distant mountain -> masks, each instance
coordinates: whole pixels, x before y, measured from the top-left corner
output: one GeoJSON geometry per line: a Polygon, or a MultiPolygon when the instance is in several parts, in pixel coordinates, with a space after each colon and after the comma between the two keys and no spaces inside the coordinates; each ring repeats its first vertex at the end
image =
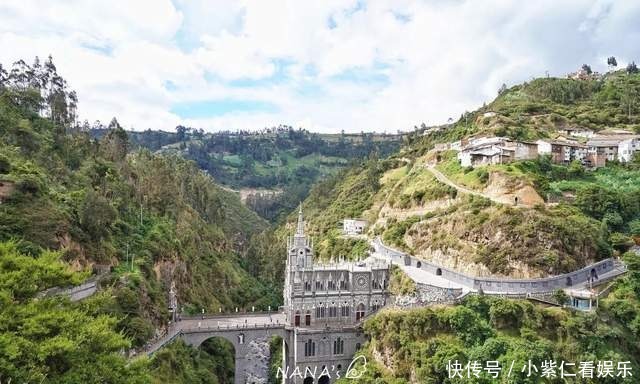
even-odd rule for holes
{"type": "MultiPolygon", "coordinates": [[[[291,211],[299,201],[304,200],[310,187],[316,182],[366,158],[373,153],[383,158],[399,149],[402,137],[398,135],[368,133],[354,134],[318,134],[284,125],[256,132],[239,131],[235,132],[221,132],[206,134],[202,131],[178,126],[175,133],[157,131],[129,132],[133,145],[164,153],[173,152],[196,162],[200,168],[208,172],[219,183],[231,189],[240,191],[244,202],[266,219],[275,220],[283,214],[291,211]]],[[[105,134],[105,129],[92,129],[91,133],[95,138],[105,134]]]]}

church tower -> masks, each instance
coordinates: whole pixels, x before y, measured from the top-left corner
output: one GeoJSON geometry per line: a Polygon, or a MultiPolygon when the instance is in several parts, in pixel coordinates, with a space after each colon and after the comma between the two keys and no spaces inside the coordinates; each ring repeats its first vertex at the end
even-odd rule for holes
{"type": "Polygon", "coordinates": [[[313,264],[313,252],[312,247],[304,232],[304,223],[302,211],[302,207],[300,205],[296,231],[294,235],[290,240],[288,248],[288,253],[289,257],[288,262],[294,269],[311,268],[313,264]]]}
{"type": "Polygon", "coordinates": [[[287,246],[287,259],[285,277],[284,292],[285,310],[287,314],[287,321],[292,322],[296,310],[293,298],[294,294],[303,294],[303,283],[302,279],[304,270],[313,270],[313,249],[311,243],[304,233],[304,221],[301,205],[299,211],[297,225],[295,234],[288,238],[287,246]]]}

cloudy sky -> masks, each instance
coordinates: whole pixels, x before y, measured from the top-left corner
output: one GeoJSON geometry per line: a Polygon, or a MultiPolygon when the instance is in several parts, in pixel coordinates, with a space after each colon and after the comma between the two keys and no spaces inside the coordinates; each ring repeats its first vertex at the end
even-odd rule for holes
{"type": "Polygon", "coordinates": [[[493,99],[502,83],[513,84],[546,74],[562,76],[587,62],[596,70],[606,71],[606,56],[615,55],[620,66],[632,60],[640,61],[640,2],[568,0],[515,1],[366,1],[334,0],[311,1],[137,0],[40,0],[3,0],[0,4],[0,62],[7,65],[20,58],[52,55],[59,71],[80,95],[80,119],[108,121],[115,115],[125,128],[173,130],[178,123],[211,131],[223,129],[257,129],[284,123],[324,132],[394,131],[411,129],[416,123],[440,123],[493,99]]]}

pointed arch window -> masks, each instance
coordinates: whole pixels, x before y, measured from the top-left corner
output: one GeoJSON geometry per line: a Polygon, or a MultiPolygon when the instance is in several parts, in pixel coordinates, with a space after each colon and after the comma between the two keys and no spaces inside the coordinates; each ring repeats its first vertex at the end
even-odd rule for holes
{"type": "Polygon", "coordinates": [[[340,355],[344,354],[344,340],[340,337],[338,337],[338,338],[334,340],[333,347],[333,354],[336,355],[340,355]]]}
{"type": "Polygon", "coordinates": [[[339,289],[342,290],[347,290],[348,288],[348,280],[349,279],[345,278],[344,274],[341,274],[339,282],[339,289]]]}
{"type": "Polygon", "coordinates": [[[310,339],[305,342],[304,355],[306,356],[304,357],[315,356],[316,351],[315,350],[315,342],[311,339],[310,339]]]}
{"type": "Polygon", "coordinates": [[[334,304],[336,303],[331,303],[331,305],[329,308],[329,317],[333,318],[337,317],[337,306],[334,304]]]}
{"type": "Polygon", "coordinates": [[[365,313],[365,305],[362,303],[361,303],[357,306],[356,311],[356,321],[358,321],[364,317],[365,313]]]}
{"type": "Polygon", "coordinates": [[[349,317],[350,315],[350,307],[346,301],[341,307],[341,316],[344,317],[349,317]]]}

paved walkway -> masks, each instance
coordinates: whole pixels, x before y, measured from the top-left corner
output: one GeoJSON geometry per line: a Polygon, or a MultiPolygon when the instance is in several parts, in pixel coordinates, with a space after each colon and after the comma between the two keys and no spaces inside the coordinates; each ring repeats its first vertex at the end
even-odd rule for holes
{"type": "MultiPolygon", "coordinates": [[[[412,265],[407,265],[401,262],[393,263],[398,266],[413,280],[418,283],[430,285],[442,288],[454,288],[462,289],[464,294],[470,291],[476,291],[472,287],[442,275],[436,275],[435,272],[424,268],[418,268],[412,265]]],[[[581,290],[587,290],[593,285],[600,285],[626,273],[626,265],[614,259],[614,264],[612,269],[606,272],[601,273],[592,285],[589,281],[576,282],[570,289],[581,290]]],[[[400,255],[404,255],[404,253],[393,249],[384,245],[379,237],[371,241],[372,247],[377,250],[370,257],[386,260],[394,260],[386,254],[378,251],[377,245],[392,251],[400,255]]],[[[523,283],[527,284],[537,281],[548,281],[548,279],[513,279],[507,278],[493,279],[489,278],[491,283],[496,282],[509,284],[518,283],[523,283]]],[[[485,293],[492,294],[509,294],[510,290],[502,291],[497,291],[495,289],[488,288],[489,284],[482,283],[485,293]]],[[[603,262],[602,261],[573,272],[578,273],[603,262]]],[[[529,291],[529,293],[541,293],[540,289],[529,291]]],[[[563,274],[559,276],[552,276],[555,278],[562,278],[563,274]]],[[[524,293],[519,291],[513,293],[519,294],[524,293]]],[[[470,280],[475,277],[469,276],[470,280]]],[[[447,268],[441,267],[443,270],[447,268]]]]}
{"type": "MultiPolygon", "coordinates": [[[[426,270],[418,268],[414,266],[407,266],[401,263],[393,263],[402,269],[414,282],[433,286],[441,288],[460,289],[464,292],[469,290],[469,288],[463,285],[434,274],[426,270]]],[[[380,253],[374,252],[371,257],[377,259],[388,261],[390,260],[390,258],[380,253]]]]}

